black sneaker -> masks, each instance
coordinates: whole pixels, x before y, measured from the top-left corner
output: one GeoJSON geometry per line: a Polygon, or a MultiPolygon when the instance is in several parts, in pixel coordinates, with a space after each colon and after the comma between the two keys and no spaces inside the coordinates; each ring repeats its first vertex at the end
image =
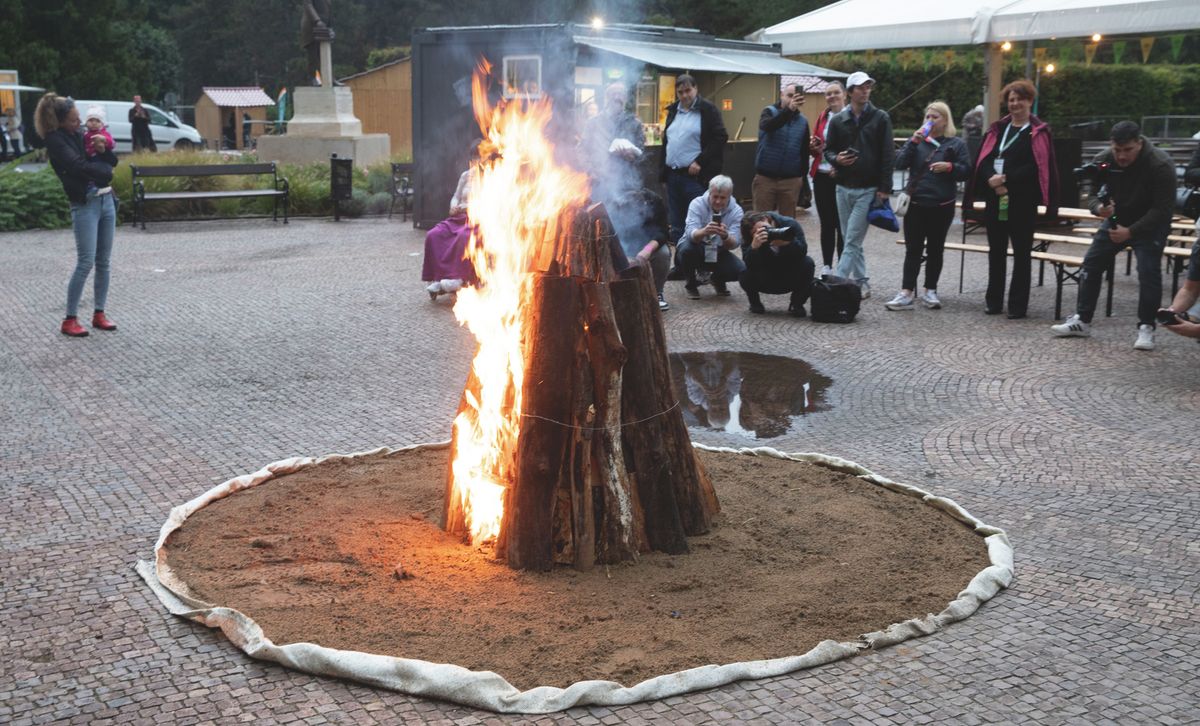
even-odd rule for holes
{"type": "Polygon", "coordinates": [[[731,294],[724,282],[717,281],[713,281],[712,284],[715,294],[719,296],[730,296],[731,294]]]}
{"type": "Polygon", "coordinates": [[[688,298],[691,299],[696,300],[700,299],[699,287],[695,284],[689,283],[691,284],[685,285],[685,290],[688,298]]]}
{"type": "Polygon", "coordinates": [[[794,304],[789,306],[789,314],[794,317],[799,318],[804,318],[808,316],[804,305],[796,305],[794,304]]]}
{"type": "Polygon", "coordinates": [[[749,312],[756,314],[765,314],[765,309],[764,305],[760,302],[751,301],[749,304],[749,312]]]}

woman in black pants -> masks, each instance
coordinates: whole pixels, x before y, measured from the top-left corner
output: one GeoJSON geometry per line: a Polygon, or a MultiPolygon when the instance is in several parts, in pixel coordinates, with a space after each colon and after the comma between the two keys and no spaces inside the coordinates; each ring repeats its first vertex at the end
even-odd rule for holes
{"type": "Polygon", "coordinates": [[[916,284],[923,254],[926,260],[925,290],[920,300],[928,309],[940,309],[941,303],[936,292],[942,268],[945,240],[954,216],[958,182],[968,179],[971,169],[967,149],[963,141],[957,137],[950,110],[946,102],[934,101],[926,108],[925,123],[896,155],[895,169],[910,169],[906,190],[911,198],[903,223],[906,251],[903,265],[902,290],[884,306],[891,310],[910,310],[914,309],[916,284]]]}
{"type": "Polygon", "coordinates": [[[818,116],[810,146],[813,153],[813,163],[810,171],[813,181],[813,195],[820,221],[823,264],[819,276],[832,274],[835,249],[840,258],[844,244],[839,221],[835,192],[834,169],[822,156],[830,118],[843,110],[845,106],[845,90],[840,81],[832,81],[826,86],[825,97],[828,107],[818,116]]]}
{"type": "Polygon", "coordinates": [[[1030,112],[1037,93],[1034,86],[1027,78],[1009,83],[1001,92],[1010,114],[992,124],[984,138],[972,180],[967,187],[963,208],[967,210],[977,197],[987,202],[985,215],[989,250],[989,280],[986,295],[986,314],[999,315],[1003,309],[1008,247],[1011,242],[1014,265],[1008,296],[1008,319],[1026,317],[1030,289],[1032,244],[1038,204],[1045,204],[1047,217],[1057,216],[1058,178],[1050,127],[1030,112]]]}

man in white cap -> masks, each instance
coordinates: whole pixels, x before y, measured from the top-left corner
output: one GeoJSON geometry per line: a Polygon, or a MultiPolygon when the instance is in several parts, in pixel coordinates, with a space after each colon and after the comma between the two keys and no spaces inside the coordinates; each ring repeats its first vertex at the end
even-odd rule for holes
{"type": "Polygon", "coordinates": [[[846,87],[849,103],[844,110],[830,119],[824,157],[835,168],[836,197],[845,246],[836,270],[837,276],[856,281],[860,286],[863,300],[870,296],[863,244],[868,225],[868,213],[872,203],[888,199],[892,191],[892,177],[895,152],[891,119],[885,110],[876,108],[868,101],[875,81],[866,72],[856,71],[847,78],[846,87]]]}

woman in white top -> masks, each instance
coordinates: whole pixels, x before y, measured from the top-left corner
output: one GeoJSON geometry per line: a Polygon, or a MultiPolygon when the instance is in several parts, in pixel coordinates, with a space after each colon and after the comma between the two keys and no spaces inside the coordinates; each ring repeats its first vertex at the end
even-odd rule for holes
{"type": "Polygon", "coordinates": [[[422,277],[431,300],[436,300],[440,294],[454,294],[466,284],[474,284],[476,277],[472,262],[465,257],[471,231],[468,215],[468,203],[471,169],[461,173],[454,195],[451,200],[448,217],[429,231],[426,236],[422,277]]]}

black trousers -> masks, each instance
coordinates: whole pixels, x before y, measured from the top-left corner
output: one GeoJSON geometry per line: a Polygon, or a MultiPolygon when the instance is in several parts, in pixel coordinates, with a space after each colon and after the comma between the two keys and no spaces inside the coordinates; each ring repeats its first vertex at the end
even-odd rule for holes
{"type": "Polygon", "coordinates": [[[1008,311],[1010,315],[1021,315],[1026,313],[1029,301],[1031,273],[1031,256],[1037,207],[1036,201],[1013,204],[1008,211],[1009,219],[1005,221],[998,220],[995,200],[989,200],[986,215],[986,224],[989,252],[989,275],[985,299],[988,309],[1003,310],[1005,281],[1007,274],[1007,251],[1010,241],[1013,252],[1013,269],[1008,292],[1008,311]]]}
{"type": "Polygon", "coordinates": [[[907,213],[903,218],[903,231],[906,247],[906,251],[903,266],[902,289],[915,290],[923,254],[925,258],[925,288],[933,290],[937,289],[943,266],[945,241],[955,213],[955,205],[925,206],[910,203],[907,213]]]}
{"type": "Polygon", "coordinates": [[[820,221],[823,264],[832,267],[834,262],[835,244],[837,256],[841,256],[844,246],[844,242],[839,221],[835,192],[836,184],[830,174],[817,172],[813,182],[813,195],[820,221]]]}
{"type": "Polygon", "coordinates": [[[778,248],[778,253],[768,250],[768,245],[764,245],[757,250],[748,250],[745,254],[745,268],[737,278],[751,303],[761,304],[760,293],[773,294],[790,294],[790,304],[794,306],[803,305],[810,296],[815,267],[813,260],[802,252],[799,246],[793,244],[778,248]]]}

